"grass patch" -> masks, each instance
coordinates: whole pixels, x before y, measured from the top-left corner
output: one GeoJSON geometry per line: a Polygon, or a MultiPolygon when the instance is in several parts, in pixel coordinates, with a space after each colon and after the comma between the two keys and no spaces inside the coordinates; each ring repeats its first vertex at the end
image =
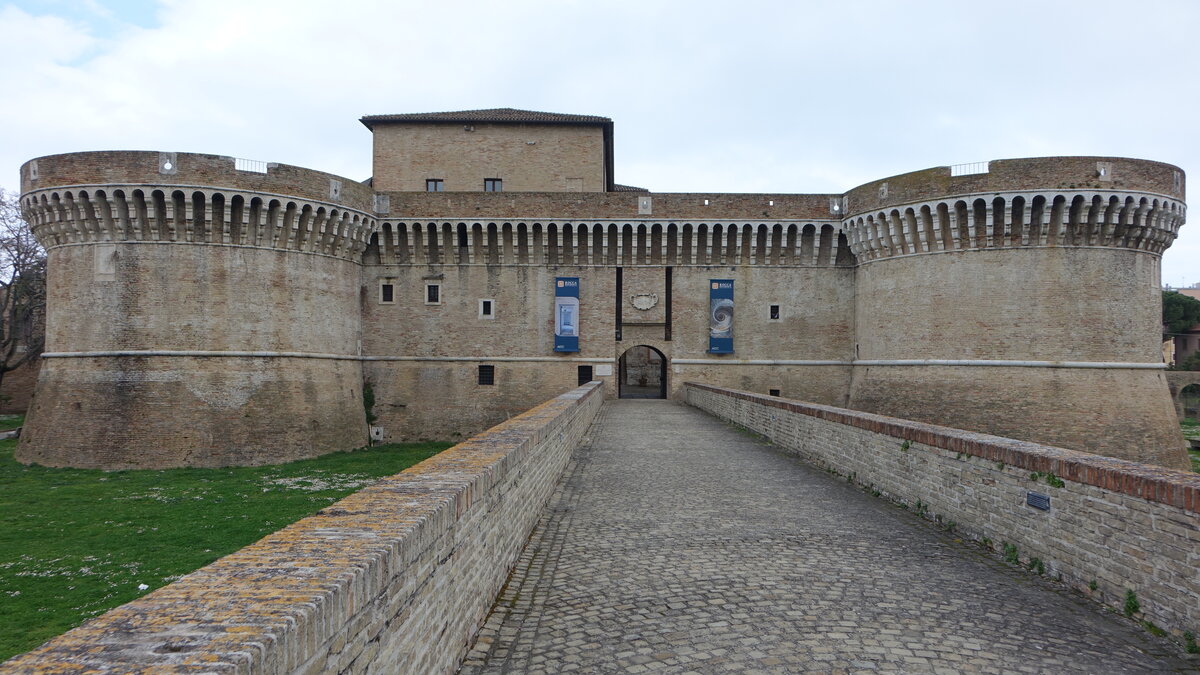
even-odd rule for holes
{"type": "MultiPolygon", "coordinates": [[[[1190,418],[1186,418],[1180,422],[1181,429],[1185,438],[1189,440],[1200,440],[1200,421],[1190,418]]],[[[1200,474],[1200,450],[1189,448],[1188,452],[1191,463],[1192,470],[1200,474]]]]}
{"type": "Polygon", "coordinates": [[[134,599],[241,548],[385,476],[392,475],[449,447],[446,443],[392,444],[278,465],[240,468],[151,470],[108,472],[20,465],[12,458],[16,440],[0,441],[0,661],[26,651],[100,613],[134,599]]]}
{"type": "Polygon", "coordinates": [[[7,415],[0,415],[0,431],[5,431],[15,429],[23,426],[24,419],[24,415],[7,415]]]}

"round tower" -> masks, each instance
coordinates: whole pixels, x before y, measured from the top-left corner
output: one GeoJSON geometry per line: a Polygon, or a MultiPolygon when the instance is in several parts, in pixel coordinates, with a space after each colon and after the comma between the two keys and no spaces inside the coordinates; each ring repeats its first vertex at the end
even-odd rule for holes
{"type": "Polygon", "coordinates": [[[1181,469],[1189,467],[1164,375],[1161,351],[1160,258],[1185,220],[1184,175],[1178,167],[1150,161],[1092,156],[1006,160],[920,171],[866,184],[847,193],[845,226],[859,264],[856,274],[857,351],[849,401],[854,408],[1181,469]]]}
{"type": "Polygon", "coordinates": [[[17,452],[20,462],[107,469],[266,464],[362,446],[367,443],[359,359],[359,274],[361,254],[374,223],[371,211],[373,191],[365,185],[316,171],[210,155],[145,152],[85,152],[37,158],[22,166],[22,203],[34,233],[48,253],[48,308],[45,358],[17,452]]]}

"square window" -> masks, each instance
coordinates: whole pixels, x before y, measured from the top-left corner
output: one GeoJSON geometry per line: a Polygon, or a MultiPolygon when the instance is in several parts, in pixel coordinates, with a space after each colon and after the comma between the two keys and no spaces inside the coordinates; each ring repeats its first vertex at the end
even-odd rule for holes
{"type": "Polygon", "coordinates": [[[502,179],[498,178],[489,178],[484,180],[484,192],[502,192],[502,179]]]}
{"type": "Polygon", "coordinates": [[[780,389],[770,389],[769,391],[769,395],[771,396],[778,397],[782,394],[780,389]]]}
{"type": "Polygon", "coordinates": [[[380,294],[379,298],[381,303],[394,303],[394,284],[390,281],[386,281],[380,284],[380,294]]]}
{"type": "Polygon", "coordinates": [[[441,304],[440,293],[440,284],[432,283],[428,283],[425,287],[425,304],[430,305],[434,305],[441,304]]]}
{"type": "Polygon", "coordinates": [[[479,302],[479,318],[484,319],[494,319],[494,300],[490,299],[481,299],[479,302]]]}
{"type": "Polygon", "coordinates": [[[772,320],[776,320],[780,319],[780,305],[773,304],[769,306],[769,318],[772,320]]]}
{"type": "Polygon", "coordinates": [[[581,386],[593,380],[593,367],[589,365],[578,366],[577,377],[577,384],[581,386]]]}
{"type": "Polygon", "coordinates": [[[494,385],[495,381],[495,373],[493,365],[478,365],[478,385],[494,385]]]}
{"type": "Polygon", "coordinates": [[[444,179],[426,179],[426,192],[440,192],[444,191],[444,179]]]}

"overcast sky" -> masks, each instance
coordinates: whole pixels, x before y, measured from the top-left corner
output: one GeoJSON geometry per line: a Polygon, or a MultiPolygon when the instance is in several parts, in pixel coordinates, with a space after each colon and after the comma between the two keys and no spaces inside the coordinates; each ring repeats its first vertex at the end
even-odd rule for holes
{"type": "MultiPolygon", "coordinates": [[[[300,165],[363,180],[370,175],[370,132],[356,120],[363,115],[504,107],[608,116],[615,120],[616,181],[662,192],[839,192],[871,180],[928,167],[1003,158],[1052,155],[1128,156],[1174,163],[1200,181],[1200,3],[1195,0],[875,1],[543,0],[464,1],[150,0],[0,0],[0,188],[17,189],[19,164],[43,154],[106,149],[202,152],[300,165]]],[[[1163,261],[1163,282],[1176,286],[1200,282],[1200,227],[1188,224],[1163,261]]]]}

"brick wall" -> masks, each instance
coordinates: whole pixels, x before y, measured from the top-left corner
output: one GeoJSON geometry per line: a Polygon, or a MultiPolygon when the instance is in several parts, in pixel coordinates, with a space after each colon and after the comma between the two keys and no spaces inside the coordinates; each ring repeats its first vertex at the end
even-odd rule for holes
{"type": "Polygon", "coordinates": [[[842,196],[829,194],[771,194],[594,192],[572,193],[536,192],[517,193],[451,192],[438,193],[389,192],[389,214],[394,218],[449,220],[459,221],[484,217],[492,219],[514,218],[531,221],[548,220],[668,218],[701,222],[724,221],[734,219],[750,221],[800,219],[816,221],[840,219],[840,215],[830,211],[830,200],[842,196]],[[650,214],[639,211],[639,205],[644,198],[650,198],[650,214]]]}
{"type": "Polygon", "coordinates": [[[381,191],[426,191],[426,179],[442,179],[444,190],[451,192],[483,192],[485,179],[502,179],[504,192],[563,191],[603,192],[606,188],[606,175],[603,128],[599,125],[497,124],[480,123],[468,124],[383,124],[373,126],[373,184],[381,191]]]}
{"type": "Polygon", "coordinates": [[[950,166],[937,167],[890,177],[864,184],[847,192],[848,214],[856,214],[928,199],[936,199],[951,195],[1027,190],[1147,191],[1184,199],[1185,185],[1182,170],[1170,164],[1136,159],[1105,157],[1042,157],[990,161],[987,173],[951,177],[950,166]],[[1098,176],[1098,163],[1106,164],[1109,169],[1106,181],[1098,176]],[[886,194],[880,194],[884,182],[887,186],[886,194]]]}
{"type": "Polygon", "coordinates": [[[388,440],[459,439],[495,424],[576,383],[578,365],[611,365],[613,375],[594,375],[607,383],[609,395],[616,396],[617,359],[629,348],[644,344],[660,350],[669,360],[668,387],[670,397],[679,398],[684,379],[761,391],[779,387],[786,395],[843,405],[849,382],[853,326],[853,269],[832,267],[674,267],[671,285],[672,340],[664,340],[667,297],[665,269],[657,266],[623,267],[621,296],[617,296],[615,266],[477,265],[433,266],[363,265],[363,355],[363,372],[375,391],[375,412],[388,440]],[[709,279],[734,278],[736,296],[735,355],[708,355],[709,279]],[[555,353],[552,348],[555,276],[580,277],[580,353],[555,353]],[[495,366],[495,385],[478,385],[476,375],[481,363],[495,366]],[[641,312],[630,303],[634,294],[656,294],[656,306],[641,312]],[[781,358],[828,361],[842,365],[787,365],[770,363],[781,358]],[[425,284],[440,283],[440,304],[425,304],[425,284]],[[493,300],[493,318],[480,318],[479,300],[493,300]],[[393,302],[381,302],[380,284],[385,281],[393,286],[393,302]],[[624,324],[621,341],[616,340],[615,321],[618,302],[624,324]],[[771,304],[780,306],[779,319],[770,319],[771,304]]]}
{"type": "Polygon", "coordinates": [[[272,249],[181,245],[151,242],[119,242],[106,253],[101,245],[60,246],[49,250],[46,352],[77,356],[44,359],[38,385],[16,455],[19,461],[54,466],[113,469],[266,464],[365,446],[368,434],[362,409],[362,375],[356,352],[360,326],[356,308],[359,265],[345,259],[272,249]],[[99,355],[115,351],[152,352],[174,351],[182,354],[99,355]],[[112,274],[98,272],[103,261],[112,260],[112,274]],[[192,352],[235,352],[201,356],[192,352]]]}
{"type": "Polygon", "coordinates": [[[21,169],[22,194],[43,188],[82,185],[100,185],[110,190],[120,185],[193,186],[241,190],[298,197],[336,203],[367,212],[373,208],[373,189],[361,182],[332,174],[290,165],[273,163],[266,167],[266,173],[236,170],[234,157],[189,153],[172,153],[175,161],[170,173],[160,172],[160,161],[164,153],[140,151],[94,151],[45,156],[25,163],[21,169]],[[330,180],[340,182],[340,199],[331,199],[330,180]],[[33,178],[32,166],[36,161],[37,179],[33,178]]]}
{"type": "MultiPolygon", "coordinates": [[[[861,361],[960,360],[1127,363],[1150,366],[1161,364],[1159,257],[1142,251],[1110,248],[1053,247],[1030,249],[985,250],[881,259],[856,269],[855,333],[857,356],[861,361]]],[[[1183,469],[1189,466],[1161,369],[864,364],[856,367],[848,406],[856,409],[1183,469]]]]}
{"type": "Polygon", "coordinates": [[[958,532],[1001,549],[1007,543],[1015,546],[1023,563],[1038,557],[1051,575],[1106,604],[1121,608],[1127,589],[1136,592],[1146,619],[1176,634],[1200,629],[1200,576],[1200,475],[1004,438],[865,413],[688,383],[688,403],[760,434],[794,454],[906,505],[925,504],[927,517],[954,524],[958,532]],[[1050,510],[1044,511],[1026,505],[1028,491],[1050,496],[1050,510]],[[1056,475],[1062,487],[1051,486],[1044,476],[1034,480],[1033,473],[1056,475]]]}
{"type": "Polygon", "coordinates": [[[0,673],[184,672],[229,673],[420,673],[453,672],[508,574],[563,470],[603,401],[598,387],[593,383],[566,393],[401,473],[392,476],[138,600],[108,612],[29,653],[0,664],[0,673]]]}

